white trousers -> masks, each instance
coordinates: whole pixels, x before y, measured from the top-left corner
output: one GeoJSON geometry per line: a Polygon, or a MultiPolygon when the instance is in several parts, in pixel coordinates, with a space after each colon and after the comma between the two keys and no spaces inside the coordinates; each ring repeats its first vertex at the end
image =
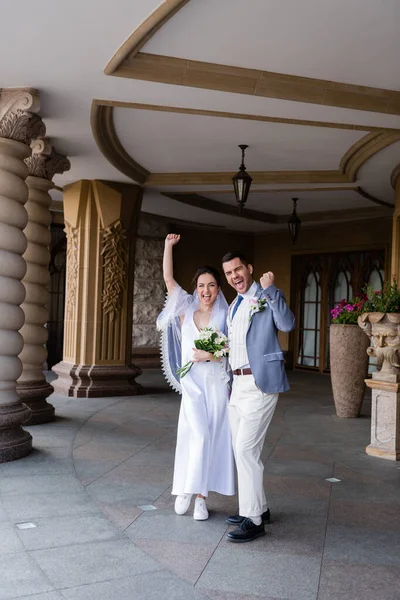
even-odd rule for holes
{"type": "Polygon", "coordinates": [[[261,455],[267,430],[273,416],[278,399],[279,394],[265,394],[258,389],[255,383],[253,375],[239,375],[234,377],[231,397],[228,409],[228,413],[231,430],[233,447],[238,477],[239,514],[244,517],[257,517],[267,510],[268,506],[264,490],[263,479],[264,466],[261,460],[261,455]]]}

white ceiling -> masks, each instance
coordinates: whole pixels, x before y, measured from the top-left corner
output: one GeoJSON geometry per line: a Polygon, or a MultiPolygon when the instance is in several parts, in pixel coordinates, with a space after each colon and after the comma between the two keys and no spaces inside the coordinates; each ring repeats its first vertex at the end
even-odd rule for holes
{"type": "Polygon", "coordinates": [[[249,171],[276,170],[334,170],[339,168],[340,160],[350,146],[363,137],[367,132],[288,125],[290,124],[260,122],[204,116],[117,108],[114,112],[114,121],[117,134],[125,149],[143,166],[152,172],[168,172],[237,171],[241,161],[241,152],[237,145],[243,143],[250,145],[246,155],[246,163],[249,171]],[[152,143],[148,144],[149,137],[152,143]]]}
{"type": "Polygon", "coordinates": [[[301,0],[252,0],[248,2],[238,2],[230,0],[192,0],[147,43],[142,50],[146,52],[203,61],[362,85],[400,90],[398,62],[399,54],[398,30],[400,19],[400,4],[398,0],[301,0]]]}
{"type": "MultiPolygon", "coordinates": [[[[399,116],[148,82],[104,75],[104,67],[126,39],[160,4],[159,0],[121,0],[111,3],[105,0],[70,0],[63,4],[49,0],[8,2],[0,23],[0,70],[2,87],[30,86],[40,89],[42,101],[41,113],[47,126],[47,133],[58,150],[67,154],[71,161],[71,171],[55,178],[55,184],[63,185],[82,178],[130,181],[103,157],[93,138],[90,123],[91,106],[93,98],[233,112],[278,117],[400,128],[399,116]]],[[[331,2],[316,0],[255,0],[245,3],[241,0],[191,0],[144,46],[143,51],[371,86],[400,89],[398,62],[400,43],[398,31],[400,4],[399,0],[337,0],[331,2]]],[[[119,108],[115,110],[116,129],[124,146],[138,162],[152,171],[237,170],[240,157],[237,143],[249,143],[246,161],[249,170],[294,170],[337,169],[341,156],[364,132],[180,115],[119,108]]],[[[267,230],[269,225],[190,207],[159,195],[158,191],[146,190],[143,210],[157,214],[249,231],[267,230]]],[[[360,169],[359,183],[381,199],[394,202],[389,173],[400,160],[400,142],[376,155],[360,169]]],[[[360,200],[355,194],[342,192],[340,207],[355,207],[360,200]]]]}

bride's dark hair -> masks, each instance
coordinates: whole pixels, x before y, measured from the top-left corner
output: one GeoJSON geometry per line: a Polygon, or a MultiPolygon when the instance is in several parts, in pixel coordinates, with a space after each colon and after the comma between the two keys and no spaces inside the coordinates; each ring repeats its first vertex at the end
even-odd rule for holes
{"type": "Polygon", "coordinates": [[[222,280],[221,279],[221,275],[219,271],[215,268],[211,266],[207,265],[206,265],[199,267],[195,274],[193,278],[192,283],[196,288],[199,276],[207,273],[213,276],[217,283],[218,287],[221,287],[222,280]]]}

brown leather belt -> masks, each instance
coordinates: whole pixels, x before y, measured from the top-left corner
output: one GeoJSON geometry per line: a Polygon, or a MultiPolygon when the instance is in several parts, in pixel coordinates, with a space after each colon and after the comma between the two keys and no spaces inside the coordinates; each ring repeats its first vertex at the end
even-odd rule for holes
{"type": "Polygon", "coordinates": [[[251,368],[246,368],[242,369],[237,369],[233,371],[233,375],[248,375],[252,374],[252,372],[251,368]]]}

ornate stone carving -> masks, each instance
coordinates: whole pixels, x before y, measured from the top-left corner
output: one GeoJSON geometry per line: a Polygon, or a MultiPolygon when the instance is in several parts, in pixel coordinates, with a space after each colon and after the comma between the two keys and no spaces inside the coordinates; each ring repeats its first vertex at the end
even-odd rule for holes
{"type": "Polygon", "coordinates": [[[73,314],[76,302],[78,275],[78,270],[79,266],[78,261],[79,239],[78,240],[79,229],[72,227],[66,222],[65,232],[67,236],[67,287],[68,293],[66,299],[66,319],[70,321],[73,317],[73,314]]]}
{"type": "Polygon", "coordinates": [[[364,313],[358,319],[358,323],[361,328],[370,338],[373,343],[367,350],[368,355],[376,357],[379,374],[379,379],[391,381],[394,377],[400,376],[400,313],[388,313],[374,312],[372,313],[364,313]]]}
{"type": "Polygon", "coordinates": [[[34,139],[31,143],[32,155],[25,160],[29,170],[29,175],[44,178],[51,181],[55,174],[61,174],[70,169],[70,162],[65,155],[57,153],[48,139],[44,138],[45,139],[34,139]]]}
{"type": "Polygon", "coordinates": [[[45,136],[45,125],[39,116],[35,114],[39,109],[40,105],[39,95],[36,90],[28,88],[0,89],[0,137],[11,139],[29,145],[32,138],[39,138],[45,136]]]}
{"type": "Polygon", "coordinates": [[[102,248],[101,253],[103,257],[103,283],[102,304],[104,312],[109,315],[112,321],[115,316],[121,309],[123,292],[125,288],[126,280],[126,231],[124,230],[120,221],[119,221],[103,230],[102,248]]]}

